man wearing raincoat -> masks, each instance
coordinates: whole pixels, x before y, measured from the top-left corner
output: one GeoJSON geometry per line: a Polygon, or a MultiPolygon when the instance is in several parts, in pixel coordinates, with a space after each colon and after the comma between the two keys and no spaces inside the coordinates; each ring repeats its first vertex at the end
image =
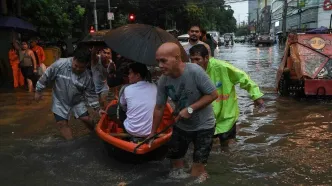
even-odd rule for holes
{"type": "Polygon", "coordinates": [[[239,116],[239,110],[235,88],[235,84],[240,84],[241,88],[246,90],[250,95],[251,99],[254,100],[255,105],[261,108],[265,107],[264,106],[264,102],[262,99],[263,93],[261,93],[257,84],[253,81],[250,78],[246,73],[239,69],[238,69],[225,61],[218,60],[209,56],[208,51],[204,45],[199,44],[194,46],[190,49],[190,54],[191,62],[195,63],[201,66],[205,70],[216,87],[218,92],[218,97],[213,103],[213,108],[215,116],[216,121],[216,125],[215,136],[219,138],[221,146],[226,146],[236,138],[236,122],[239,116]]]}
{"type": "Polygon", "coordinates": [[[37,102],[41,100],[42,96],[42,92],[50,82],[54,82],[52,95],[53,99],[52,110],[54,114],[57,126],[65,139],[69,140],[73,138],[71,129],[68,124],[68,119],[69,121],[71,111],[73,111],[75,117],[80,119],[90,130],[94,131],[94,124],[89,116],[87,108],[85,104],[85,97],[91,107],[100,114],[105,113],[103,110],[100,110],[99,99],[95,91],[95,87],[91,76],[87,70],[87,65],[90,61],[90,54],[89,50],[79,49],[75,51],[73,58],[62,58],[58,60],[49,67],[36,84],[36,89],[35,98],[37,102]]]}

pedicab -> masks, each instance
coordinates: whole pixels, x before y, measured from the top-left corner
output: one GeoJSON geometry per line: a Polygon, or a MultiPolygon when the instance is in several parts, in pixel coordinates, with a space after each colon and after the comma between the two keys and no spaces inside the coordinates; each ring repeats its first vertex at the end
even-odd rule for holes
{"type": "Polygon", "coordinates": [[[315,29],[304,33],[290,33],[287,39],[283,57],[277,73],[276,89],[281,96],[289,96],[289,95],[301,97],[306,96],[313,96],[326,97],[332,96],[332,38],[331,29],[323,29],[319,31],[319,29],[315,29]]]}

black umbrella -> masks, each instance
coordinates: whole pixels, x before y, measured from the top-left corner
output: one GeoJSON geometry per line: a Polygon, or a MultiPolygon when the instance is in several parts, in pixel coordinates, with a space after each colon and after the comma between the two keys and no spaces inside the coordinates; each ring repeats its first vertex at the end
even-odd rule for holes
{"type": "Polygon", "coordinates": [[[106,45],[104,41],[104,36],[107,35],[105,34],[111,30],[99,30],[101,31],[96,31],[88,34],[81,42],[80,40],[80,44],[92,45],[95,46],[106,45]]]}
{"type": "Polygon", "coordinates": [[[166,42],[173,42],[179,45],[182,51],[182,61],[188,61],[188,57],[186,53],[181,45],[176,38],[164,30],[160,28],[149,25],[139,24],[129,24],[110,31],[105,35],[104,40],[107,45],[113,50],[128,59],[148,65],[157,65],[155,54],[158,47],[162,44],[166,42]]]}
{"type": "Polygon", "coordinates": [[[36,32],[36,28],[31,24],[23,20],[16,17],[6,16],[2,17],[0,17],[0,28],[8,29],[12,29],[18,32],[36,32]]]}

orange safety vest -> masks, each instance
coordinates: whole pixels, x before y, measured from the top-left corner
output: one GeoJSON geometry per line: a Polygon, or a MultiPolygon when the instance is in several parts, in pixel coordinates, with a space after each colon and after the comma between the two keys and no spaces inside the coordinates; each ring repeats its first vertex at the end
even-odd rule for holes
{"type": "Polygon", "coordinates": [[[18,64],[19,62],[19,57],[16,52],[16,50],[12,49],[10,49],[9,54],[9,58],[11,66],[13,64],[18,64]]]}
{"type": "Polygon", "coordinates": [[[31,49],[35,52],[36,52],[39,62],[40,63],[44,63],[45,59],[45,54],[43,48],[37,45],[31,49]]]}

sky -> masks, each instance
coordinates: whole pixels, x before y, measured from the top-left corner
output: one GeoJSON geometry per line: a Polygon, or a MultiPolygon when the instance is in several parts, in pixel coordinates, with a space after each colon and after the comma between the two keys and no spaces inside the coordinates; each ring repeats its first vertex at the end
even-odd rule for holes
{"type": "Polygon", "coordinates": [[[228,4],[231,6],[234,11],[234,15],[233,15],[236,19],[237,21],[237,25],[238,23],[243,21],[248,22],[248,16],[247,18],[248,14],[247,15],[248,11],[248,1],[242,1],[244,2],[232,3],[228,4]]]}

